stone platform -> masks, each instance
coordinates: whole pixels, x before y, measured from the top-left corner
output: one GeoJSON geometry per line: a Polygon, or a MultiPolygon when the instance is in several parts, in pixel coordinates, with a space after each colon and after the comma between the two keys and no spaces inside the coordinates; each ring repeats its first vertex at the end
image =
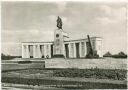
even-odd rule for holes
{"type": "Polygon", "coordinates": [[[116,59],[112,58],[96,59],[68,59],[60,58],[44,59],[22,59],[20,58],[18,59],[19,58],[12,60],[5,60],[3,61],[2,59],[2,70],[18,69],[34,68],[42,68],[43,70],[44,66],[46,68],[74,68],[83,69],[94,68],[98,67],[96,68],[107,69],[127,69],[127,59],[116,59]],[[18,61],[26,61],[24,60],[28,61],[28,60],[33,62],[29,64],[18,64],[18,61]]]}
{"type": "Polygon", "coordinates": [[[126,69],[127,67],[127,60],[125,59],[117,59],[111,58],[97,59],[69,59],[57,58],[53,58],[55,59],[51,59],[45,60],[45,68],[74,68],[83,69],[90,68],[94,68],[98,67],[96,68],[109,69],[126,69]]]}

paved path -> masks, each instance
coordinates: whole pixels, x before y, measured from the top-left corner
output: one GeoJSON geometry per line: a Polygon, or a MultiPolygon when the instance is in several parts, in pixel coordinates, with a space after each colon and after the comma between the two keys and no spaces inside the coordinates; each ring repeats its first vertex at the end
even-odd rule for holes
{"type": "MultiPolygon", "coordinates": [[[[30,85],[16,84],[6,83],[2,83],[2,90],[67,90],[63,88],[58,88],[47,86],[49,85],[45,86],[47,85],[36,86],[30,85]]],[[[83,89],[82,88],[82,90],[83,90],[83,89]]]]}

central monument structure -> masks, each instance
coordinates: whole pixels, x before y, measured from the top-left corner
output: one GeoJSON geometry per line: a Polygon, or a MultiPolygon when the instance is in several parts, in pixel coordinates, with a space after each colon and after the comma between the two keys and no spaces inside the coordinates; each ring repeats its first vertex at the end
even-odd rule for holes
{"type": "Polygon", "coordinates": [[[56,29],[54,33],[54,37],[53,50],[53,57],[64,57],[64,52],[65,54],[64,49],[64,37],[63,33],[62,24],[63,24],[61,19],[58,15],[57,24],[58,29],[56,29]]]}
{"type": "Polygon", "coordinates": [[[79,39],[75,40],[65,40],[65,37],[67,37],[67,33],[65,33],[62,27],[62,23],[63,24],[61,19],[58,15],[57,22],[57,28],[54,32],[54,41],[48,42],[22,42],[22,58],[52,58],[57,57],[61,58],[59,57],[68,58],[82,58],[98,56],[100,57],[104,56],[102,54],[102,38],[100,37],[89,37],[88,35],[88,38],[79,39]]]}

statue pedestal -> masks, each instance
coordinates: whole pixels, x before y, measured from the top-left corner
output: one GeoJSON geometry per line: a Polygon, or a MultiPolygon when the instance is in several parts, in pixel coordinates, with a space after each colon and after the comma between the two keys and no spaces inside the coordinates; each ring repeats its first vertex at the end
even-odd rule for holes
{"type": "Polygon", "coordinates": [[[54,46],[53,53],[53,57],[60,58],[60,57],[64,58],[64,43],[63,30],[61,29],[57,29],[56,31],[55,29],[54,36],[54,43],[53,48],[54,46]]]}

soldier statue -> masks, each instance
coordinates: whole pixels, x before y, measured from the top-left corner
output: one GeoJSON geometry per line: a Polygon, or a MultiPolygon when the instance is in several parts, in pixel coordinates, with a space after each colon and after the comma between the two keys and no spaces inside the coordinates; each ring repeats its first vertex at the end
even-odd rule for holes
{"type": "Polygon", "coordinates": [[[62,21],[60,17],[58,15],[57,24],[58,29],[62,29],[62,21]]]}

